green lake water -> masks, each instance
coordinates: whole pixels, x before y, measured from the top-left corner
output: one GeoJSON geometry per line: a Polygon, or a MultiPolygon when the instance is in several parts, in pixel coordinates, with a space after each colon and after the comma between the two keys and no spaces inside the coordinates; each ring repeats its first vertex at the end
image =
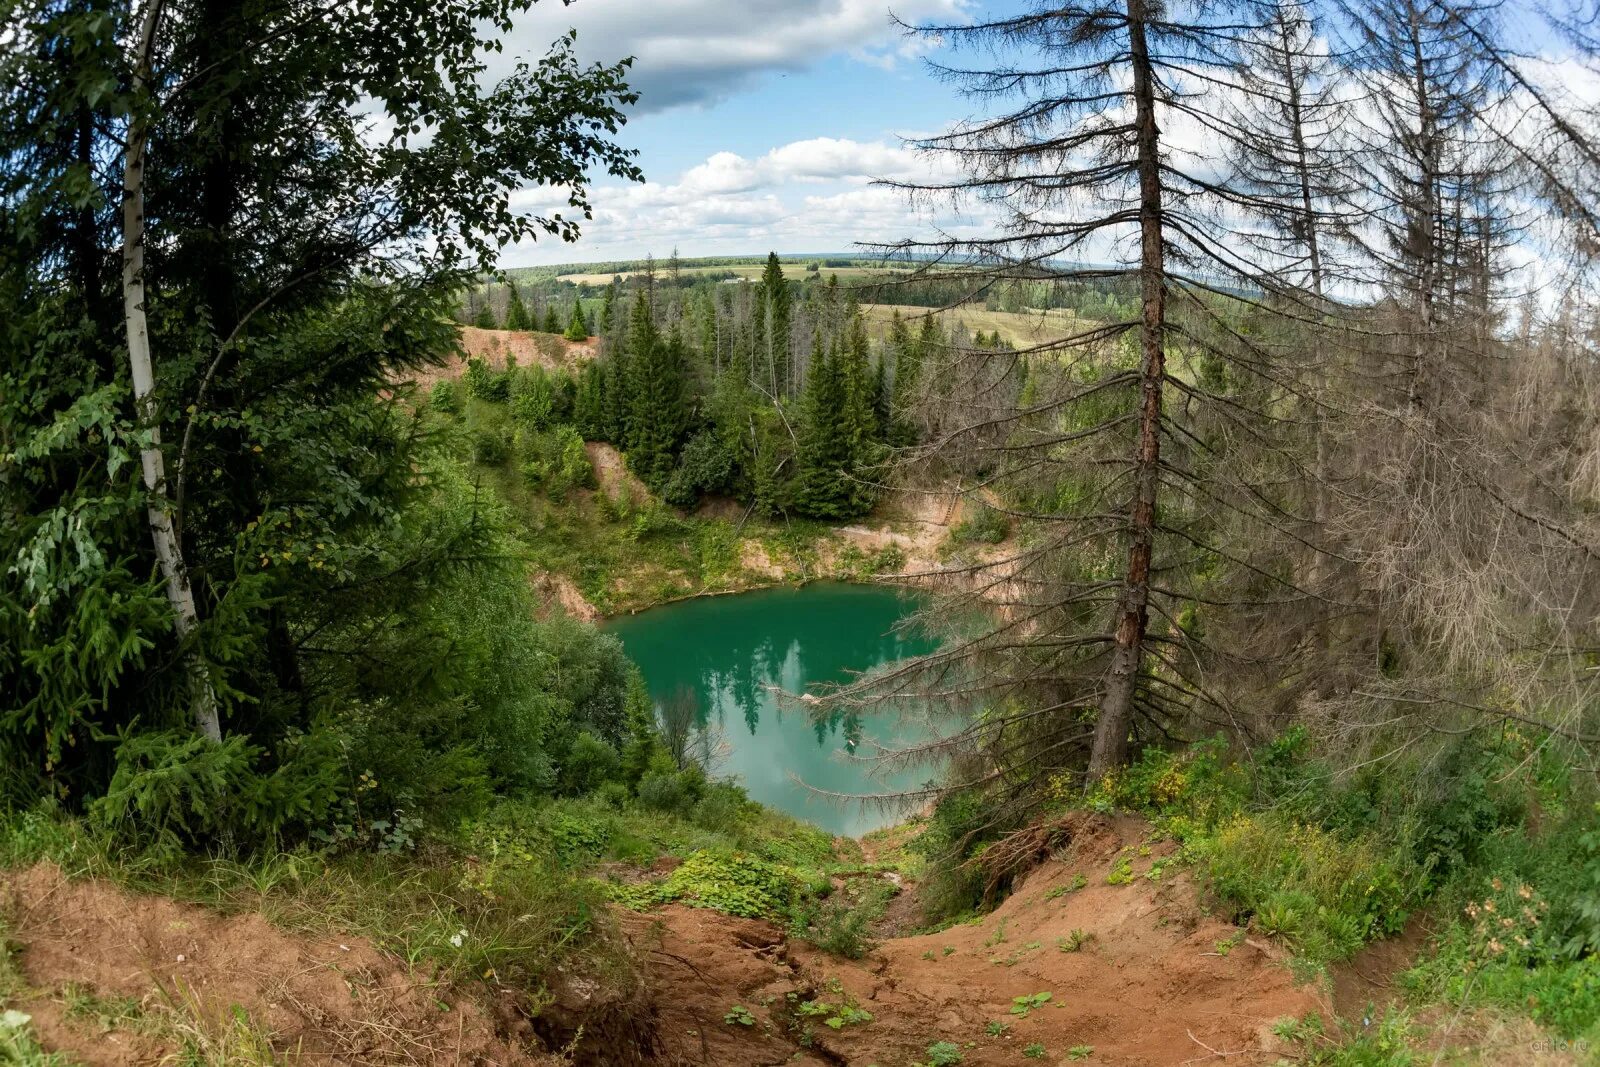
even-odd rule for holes
{"type": "Polygon", "coordinates": [[[927,736],[906,726],[893,714],[836,713],[816,722],[807,707],[791,699],[780,702],[778,690],[796,695],[815,685],[847,681],[857,672],[932,649],[933,642],[921,636],[891,633],[896,623],[916,609],[915,600],[889,587],[814,582],[805,586],[695,599],[658,607],[607,624],[640,668],[657,706],[686,686],[696,697],[700,719],[723,744],[711,768],[716,775],[738,778],[753,799],[843,835],[855,836],[898,820],[898,814],[858,803],[843,805],[813,795],[806,786],[838,793],[880,793],[920,786],[932,775],[926,768],[885,776],[849,754],[873,752],[873,742],[894,745],[927,736]]]}

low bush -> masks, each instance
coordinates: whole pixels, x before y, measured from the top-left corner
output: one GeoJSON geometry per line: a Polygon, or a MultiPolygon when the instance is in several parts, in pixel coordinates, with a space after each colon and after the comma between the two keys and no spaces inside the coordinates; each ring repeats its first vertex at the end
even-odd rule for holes
{"type": "Polygon", "coordinates": [[[808,899],[795,908],[790,921],[791,934],[809,941],[826,952],[849,959],[862,959],[876,945],[871,933],[872,924],[882,916],[894,892],[892,887],[878,879],[848,879],[844,885],[820,900],[808,899]]]}
{"type": "Polygon", "coordinates": [[[968,544],[973,543],[996,544],[1004,541],[1010,534],[1011,520],[1005,513],[985,504],[979,504],[971,516],[954,525],[950,531],[950,539],[956,544],[968,544]]]}

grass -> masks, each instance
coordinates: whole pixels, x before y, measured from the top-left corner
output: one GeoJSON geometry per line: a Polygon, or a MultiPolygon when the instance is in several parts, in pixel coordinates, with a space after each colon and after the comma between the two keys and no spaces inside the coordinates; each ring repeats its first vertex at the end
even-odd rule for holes
{"type": "MultiPolygon", "coordinates": [[[[964,324],[969,333],[999,333],[1002,339],[1019,348],[1029,347],[1070,336],[1087,328],[1089,324],[1068,309],[1053,309],[1049,311],[1015,312],[990,311],[980,305],[966,305],[956,310],[943,312],[939,316],[942,327],[947,331],[964,324]]],[[[862,309],[866,317],[870,335],[880,341],[886,338],[893,316],[897,311],[903,319],[924,313],[924,308],[877,304],[863,304],[862,309]]]]}
{"type": "MultiPolygon", "coordinates": [[[[1088,801],[1096,810],[1133,809],[1152,820],[1158,835],[1180,843],[1175,862],[1187,865],[1240,932],[1215,946],[1224,955],[1248,932],[1280,941],[1294,953],[1296,973],[1315,975],[1373,941],[1395,934],[1421,909],[1430,913],[1433,934],[1414,966],[1396,979],[1416,1011],[1475,1012],[1508,1025],[1537,1025],[1552,1043],[1600,1047],[1600,845],[1600,811],[1592,778],[1562,741],[1503,725],[1498,731],[1439,741],[1433,749],[1371,771],[1339,777],[1312,755],[1304,731],[1293,730],[1254,753],[1248,764],[1228,759],[1222,745],[1203,743],[1178,754],[1154,751],[1099,785],[1088,801]]],[[[1298,1031],[1307,1062],[1345,1067],[1395,1067],[1416,1062],[1430,1035],[1409,1016],[1395,1013],[1358,1030],[1298,1031]]],[[[1115,882],[1133,873],[1124,856],[1112,868],[1115,882]]]]}
{"type": "Polygon", "coordinates": [[[72,1067],[74,1061],[59,1053],[48,1052],[40,1046],[32,1031],[31,1018],[28,1014],[12,1009],[0,1010],[0,1063],[10,1067],[72,1067]]]}

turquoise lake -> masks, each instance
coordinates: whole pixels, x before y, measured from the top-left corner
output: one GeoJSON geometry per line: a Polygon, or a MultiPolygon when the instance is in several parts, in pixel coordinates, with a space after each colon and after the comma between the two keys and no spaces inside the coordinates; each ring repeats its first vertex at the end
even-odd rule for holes
{"type": "Polygon", "coordinates": [[[928,736],[923,728],[906,726],[893,714],[835,713],[816,721],[807,706],[792,699],[780,700],[779,691],[797,695],[814,686],[848,681],[853,675],[891,661],[930,651],[935,643],[922,635],[893,633],[896,624],[916,610],[917,600],[891,587],[814,582],[806,586],[694,599],[654,608],[606,624],[640,668],[657,706],[687,687],[696,700],[698,718],[721,743],[712,773],[738,779],[753,799],[815,823],[836,834],[855,836],[899,820],[901,814],[858,803],[840,804],[814,795],[806,786],[837,793],[881,793],[920,787],[934,774],[927,768],[885,775],[849,754],[871,752],[873,741],[892,746],[928,736]]]}

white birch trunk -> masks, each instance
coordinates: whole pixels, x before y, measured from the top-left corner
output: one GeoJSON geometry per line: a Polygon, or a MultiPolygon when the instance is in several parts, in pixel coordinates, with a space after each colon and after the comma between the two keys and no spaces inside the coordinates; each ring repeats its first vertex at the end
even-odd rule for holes
{"type": "MultiPolygon", "coordinates": [[[[151,497],[147,512],[151,534],[180,641],[188,641],[198,625],[196,606],[166,496],[166,482],[145,305],[143,172],[148,131],[145,119],[136,114],[129,126],[123,174],[123,292],[126,333],[134,397],[139,419],[150,435],[140,454],[144,484],[151,497]]],[[[192,711],[197,728],[212,741],[221,741],[216,695],[197,658],[191,653],[187,661],[190,673],[192,711]]],[[[163,0],[151,0],[141,24],[134,78],[136,92],[146,83],[158,25],[163,0]]]]}

